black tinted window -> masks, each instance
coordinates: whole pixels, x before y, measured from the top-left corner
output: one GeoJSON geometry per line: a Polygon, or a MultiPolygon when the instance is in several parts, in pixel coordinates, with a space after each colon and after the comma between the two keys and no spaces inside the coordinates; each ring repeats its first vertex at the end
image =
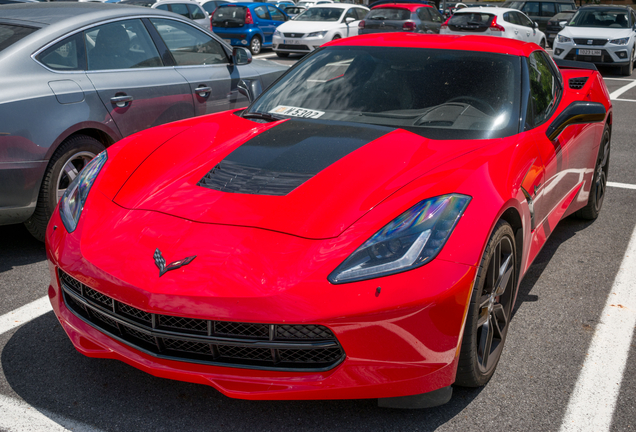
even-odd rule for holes
{"type": "Polygon", "coordinates": [[[541,16],[546,17],[551,17],[555,15],[556,11],[555,4],[550,2],[544,2],[542,3],[541,4],[541,16]]]}
{"type": "Polygon", "coordinates": [[[564,11],[571,10],[575,10],[576,8],[574,4],[564,3],[557,3],[557,7],[558,11],[564,11]]]}
{"type": "Polygon", "coordinates": [[[163,66],[158,53],[146,29],[139,19],[114,22],[95,27],[84,32],[89,70],[96,70],[119,69],[163,66]]]}
{"type": "Polygon", "coordinates": [[[49,68],[57,70],[84,70],[86,66],[85,63],[85,53],[82,32],[63,40],[50,47],[38,55],[37,59],[49,68]]]}
{"type": "Polygon", "coordinates": [[[530,84],[530,95],[528,111],[531,116],[533,125],[539,125],[549,118],[554,110],[560,91],[560,85],[558,79],[554,74],[547,60],[542,53],[537,51],[531,54],[528,59],[528,64],[530,84]]]}
{"type": "Polygon", "coordinates": [[[205,15],[199,6],[195,5],[192,5],[188,4],[187,6],[189,10],[193,20],[202,19],[206,19],[205,15]]]}
{"type": "Polygon", "coordinates": [[[520,23],[518,19],[517,14],[512,12],[508,12],[503,14],[504,21],[509,22],[513,24],[520,25],[520,23]]]}
{"type": "Polygon", "coordinates": [[[540,12],[540,3],[536,2],[527,2],[523,7],[521,10],[528,15],[533,16],[539,16],[540,12]]]}
{"type": "Polygon", "coordinates": [[[246,13],[246,8],[239,6],[219,6],[214,14],[213,20],[214,26],[219,26],[220,23],[227,23],[227,27],[236,26],[240,27],[244,25],[246,13]]]}
{"type": "Polygon", "coordinates": [[[520,25],[528,27],[533,27],[533,23],[531,19],[530,19],[525,15],[519,12],[516,12],[515,15],[516,15],[520,25]]]}
{"type": "Polygon", "coordinates": [[[7,24],[0,24],[0,52],[4,49],[21,39],[37,30],[37,28],[20,26],[13,25],[7,24]]]}
{"type": "Polygon", "coordinates": [[[379,9],[375,9],[370,11],[365,19],[372,20],[408,20],[410,17],[410,11],[404,9],[394,8],[383,8],[379,9]]]}

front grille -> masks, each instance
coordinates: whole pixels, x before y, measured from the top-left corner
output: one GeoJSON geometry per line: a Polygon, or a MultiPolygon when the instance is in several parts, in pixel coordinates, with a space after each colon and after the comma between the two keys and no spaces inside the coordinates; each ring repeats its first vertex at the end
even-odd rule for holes
{"type": "Polygon", "coordinates": [[[610,55],[606,50],[600,50],[602,55],[598,56],[576,55],[577,48],[571,49],[569,53],[564,57],[565,60],[580,61],[596,63],[614,63],[614,61],[610,55]]]}
{"type": "Polygon", "coordinates": [[[286,37],[295,38],[302,38],[304,35],[304,33],[284,33],[285,38],[286,37]]]}
{"type": "Polygon", "coordinates": [[[278,44],[278,49],[292,50],[301,51],[308,51],[310,50],[308,46],[306,45],[283,44],[282,44],[278,44]]]}
{"type": "Polygon", "coordinates": [[[580,77],[576,78],[570,78],[569,81],[569,87],[572,89],[578,90],[582,88],[585,84],[588,78],[586,77],[580,77]]]}
{"type": "Polygon", "coordinates": [[[321,371],[333,368],[345,358],[345,353],[332,332],[326,327],[319,325],[287,324],[265,324],[207,320],[149,313],[120,302],[83,284],[59,269],[59,276],[66,306],[76,315],[97,329],[124,343],[154,356],[168,359],[218,365],[260,369],[300,371],[321,371]]]}
{"type": "Polygon", "coordinates": [[[574,43],[577,45],[594,46],[604,46],[608,41],[608,39],[594,39],[578,38],[574,38],[574,43]],[[590,45],[589,41],[593,41],[590,45]]]}

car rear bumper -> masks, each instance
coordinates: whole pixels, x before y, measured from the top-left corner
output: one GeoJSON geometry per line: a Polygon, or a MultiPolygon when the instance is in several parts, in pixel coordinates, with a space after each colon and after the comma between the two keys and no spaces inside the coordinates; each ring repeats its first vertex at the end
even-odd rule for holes
{"type": "Polygon", "coordinates": [[[48,292],[56,315],[77,350],[90,357],[117,359],[155,376],[213,386],[227,396],[245,399],[352,399],[396,397],[425,393],[449,386],[454,382],[467,304],[475,275],[474,267],[440,260],[436,260],[416,270],[375,280],[333,286],[326,280],[319,286],[308,284],[306,298],[299,298],[296,294],[277,294],[274,302],[268,296],[241,299],[248,307],[227,308],[223,298],[157,294],[127,284],[106,273],[82,256],[80,244],[82,221],[73,235],[67,233],[56,210],[47,230],[47,244],[51,281],[48,292]],[[131,306],[151,312],[173,315],[205,317],[206,310],[210,311],[207,319],[253,323],[264,322],[271,324],[313,324],[327,327],[332,331],[346,356],[326,370],[296,371],[261,368],[222,366],[209,362],[170,359],[148,353],[103,332],[69,309],[63,297],[58,274],[59,268],[85,284],[115,297],[131,306]],[[337,311],[350,299],[357,299],[348,315],[337,311]],[[400,306],[394,306],[396,296],[406,299],[400,306]],[[337,302],[333,301],[335,291],[342,293],[337,302]],[[381,293],[375,289],[380,283],[384,289],[381,293]]]}

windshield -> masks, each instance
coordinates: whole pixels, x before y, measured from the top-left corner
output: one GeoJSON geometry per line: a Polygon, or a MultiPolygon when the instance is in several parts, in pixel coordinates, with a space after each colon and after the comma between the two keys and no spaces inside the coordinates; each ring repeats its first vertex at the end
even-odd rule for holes
{"type": "Polygon", "coordinates": [[[409,10],[397,8],[381,8],[379,9],[374,9],[369,12],[365,19],[378,20],[409,20],[411,13],[409,10]]]}
{"type": "Polygon", "coordinates": [[[0,24],[0,51],[1,51],[23,38],[37,30],[37,28],[21,26],[14,25],[8,24],[0,24]]]}
{"type": "Polygon", "coordinates": [[[296,17],[294,21],[327,21],[334,22],[339,20],[344,10],[340,8],[313,7],[308,9],[304,12],[296,17]]]}
{"type": "Polygon", "coordinates": [[[612,10],[579,10],[574,16],[568,25],[576,27],[587,27],[620,28],[629,28],[629,23],[628,16],[626,11],[612,10]]]}
{"type": "Polygon", "coordinates": [[[519,120],[520,60],[517,56],[481,52],[387,47],[326,47],[309,56],[292,69],[255,101],[243,115],[254,113],[263,117],[289,118],[294,117],[334,120],[400,127],[434,139],[473,139],[502,137],[517,133],[519,120]]]}

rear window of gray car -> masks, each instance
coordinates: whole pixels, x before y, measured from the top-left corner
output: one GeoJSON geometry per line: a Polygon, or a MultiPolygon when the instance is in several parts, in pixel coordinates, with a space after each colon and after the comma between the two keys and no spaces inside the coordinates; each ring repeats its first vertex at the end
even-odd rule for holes
{"type": "Polygon", "coordinates": [[[371,10],[365,19],[374,20],[406,20],[410,19],[411,12],[409,10],[398,8],[381,8],[379,9],[371,10]]]}
{"type": "Polygon", "coordinates": [[[0,51],[1,51],[23,38],[37,30],[37,28],[7,24],[0,24],[0,51]]]}

